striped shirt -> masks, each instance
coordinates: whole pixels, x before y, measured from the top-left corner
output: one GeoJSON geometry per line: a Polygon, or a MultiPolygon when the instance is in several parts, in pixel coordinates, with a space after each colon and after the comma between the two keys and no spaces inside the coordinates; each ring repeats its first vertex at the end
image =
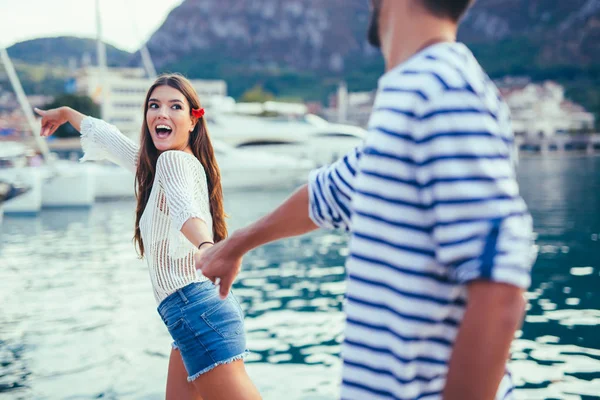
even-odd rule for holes
{"type": "MultiPolygon", "coordinates": [[[[483,279],[527,288],[530,283],[530,269],[534,260],[531,218],[519,193],[512,161],[513,138],[508,108],[467,47],[459,43],[442,43],[428,47],[380,78],[368,135],[363,145],[330,166],[314,171],[309,178],[310,216],[317,225],[327,228],[340,228],[351,232],[349,256],[346,263],[348,282],[345,308],[347,317],[343,348],[343,378],[341,395],[343,399],[441,399],[452,349],[466,306],[468,281],[483,279]]],[[[512,386],[508,370],[497,392],[497,399],[512,399],[512,386]]]]}

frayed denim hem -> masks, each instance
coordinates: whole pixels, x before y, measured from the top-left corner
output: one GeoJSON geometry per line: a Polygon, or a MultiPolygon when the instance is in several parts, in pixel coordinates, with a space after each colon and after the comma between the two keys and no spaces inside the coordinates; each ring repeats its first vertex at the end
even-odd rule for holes
{"type": "Polygon", "coordinates": [[[172,349],[175,350],[179,350],[179,348],[177,344],[175,343],[177,342],[172,342],[172,349]]]}
{"type": "Polygon", "coordinates": [[[216,367],[222,365],[231,363],[239,360],[243,360],[249,352],[247,350],[243,352],[243,353],[225,360],[224,361],[220,361],[218,362],[187,378],[188,382],[191,382],[198,378],[201,375],[210,371],[216,367]]]}

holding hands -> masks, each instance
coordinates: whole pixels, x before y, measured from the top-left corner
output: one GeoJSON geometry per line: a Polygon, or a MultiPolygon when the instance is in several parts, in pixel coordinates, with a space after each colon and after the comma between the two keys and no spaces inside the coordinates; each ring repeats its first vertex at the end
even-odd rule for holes
{"type": "Polygon", "coordinates": [[[241,268],[242,259],[243,253],[238,252],[234,243],[234,237],[219,242],[212,246],[207,246],[203,248],[195,254],[195,259],[196,269],[201,271],[201,273],[214,283],[219,286],[219,292],[221,299],[225,299],[229,293],[232,285],[241,268]]]}

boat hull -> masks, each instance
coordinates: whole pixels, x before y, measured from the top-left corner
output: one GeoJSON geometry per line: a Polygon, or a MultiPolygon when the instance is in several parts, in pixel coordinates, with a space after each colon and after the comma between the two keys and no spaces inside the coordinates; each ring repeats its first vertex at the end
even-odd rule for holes
{"type": "Polygon", "coordinates": [[[28,192],[22,195],[7,201],[3,203],[5,215],[18,214],[26,215],[39,213],[42,207],[42,191],[43,173],[41,169],[37,167],[21,167],[17,168],[10,168],[0,169],[0,179],[29,188],[28,192]]]}
{"type": "Polygon", "coordinates": [[[77,162],[67,161],[55,161],[51,166],[43,167],[47,176],[42,185],[42,208],[69,207],[91,207],[94,201],[95,192],[94,181],[94,176],[88,166],[77,162]]]}

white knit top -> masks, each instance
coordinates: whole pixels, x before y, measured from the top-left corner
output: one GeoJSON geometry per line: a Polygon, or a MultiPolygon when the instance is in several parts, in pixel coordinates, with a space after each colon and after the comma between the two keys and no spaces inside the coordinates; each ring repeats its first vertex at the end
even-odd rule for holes
{"type": "MultiPolygon", "coordinates": [[[[158,304],[170,294],[192,282],[205,281],[205,277],[196,272],[193,256],[197,249],[181,232],[182,227],[189,218],[198,218],[204,221],[212,232],[212,217],[210,211],[207,181],[203,166],[195,156],[181,151],[164,151],[157,160],[155,178],[149,199],[140,221],[140,229],[148,267],[156,300],[158,304]]],[[[138,160],[139,146],[135,144],[115,127],[101,120],[86,116],[81,124],[81,143],[85,154],[80,161],[97,160],[109,160],[135,173],[138,160]]]]}

